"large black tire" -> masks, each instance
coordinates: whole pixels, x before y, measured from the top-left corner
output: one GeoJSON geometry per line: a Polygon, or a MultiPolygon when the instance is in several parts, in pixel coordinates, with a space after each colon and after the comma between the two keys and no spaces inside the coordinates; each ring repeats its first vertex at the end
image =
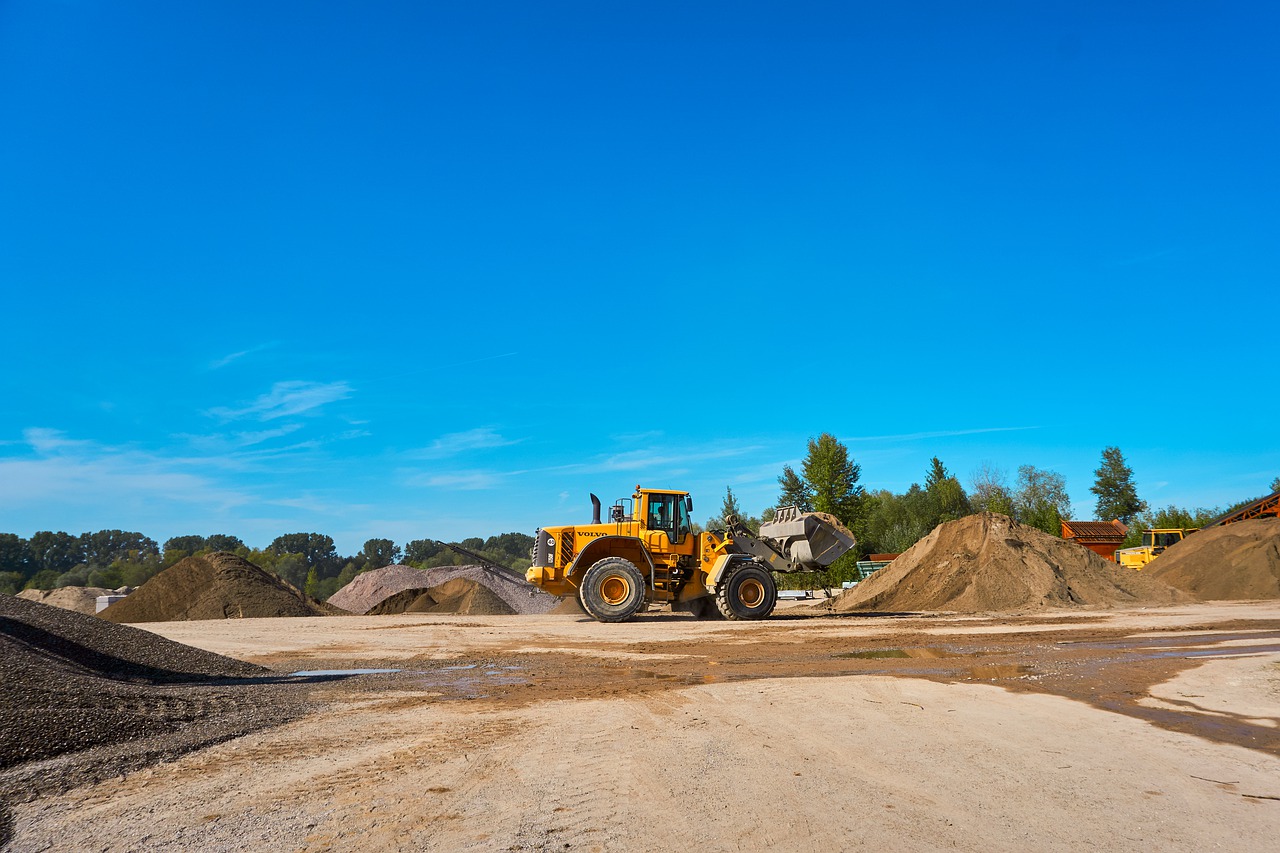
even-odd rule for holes
{"type": "Polygon", "coordinates": [[[757,620],[767,618],[773,611],[777,601],[777,587],[771,573],[757,563],[743,563],[732,569],[721,584],[715,599],[718,610],[725,618],[733,620],[757,620]]]}
{"type": "Polygon", "coordinates": [[[632,562],[620,557],[606,557],[592,565],[585,573],[579,592],[580,601],[587,613],[597,620],[603,622],[622,622],[630,619],[645,606],[645,586],[644,579],[639,570],[632,562]]]}

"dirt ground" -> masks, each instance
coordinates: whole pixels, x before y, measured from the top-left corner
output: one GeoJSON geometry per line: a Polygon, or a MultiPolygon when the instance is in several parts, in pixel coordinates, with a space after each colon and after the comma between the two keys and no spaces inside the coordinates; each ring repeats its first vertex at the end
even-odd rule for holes
{"type": "Polygon", "coordinates": [[[1280,605],[1266,602],[990,616],[819,615],[794,607],[763,623],[704,622],[657,612],[623,625],[603,625],[575,616],[467,617],[436,615],[154,623],[143,626],[167,638],[284,671],[395,667],[399,672],[318,680],[311,692],[318,709],[290,722],[187,754],[175,761],[12,806],[13,850],[654,850],[898,850],[1271,850],[1280,831],[1280,605]]]}

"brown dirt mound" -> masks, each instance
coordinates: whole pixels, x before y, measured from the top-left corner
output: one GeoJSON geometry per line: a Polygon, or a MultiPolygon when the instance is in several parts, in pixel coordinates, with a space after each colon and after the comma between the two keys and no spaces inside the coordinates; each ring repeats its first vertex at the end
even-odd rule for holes
{"type": "Polygon", "coordinates": [[[1260,518],[1202,530],[1167,550],[1143,571],[1161,581],[1204,600],[1280,599],[1280,518],[1260,518]]]}
{"type": "Polygon", "coordinates": [[[942,524],[879,572],[832,601],[835,610],[988,612],[1143,604],[1164,604],[1188,600],[1186,595],[1147,575],[1121,568],[1081,546],[1021,524],[1004,515],[984,513],[942,524]]]}
{"type": "Polygon", "coordinates": [[[369,610],[366,615],[381,615],[407,613],[443,613],[459,615],[516,615],[516,611],[492,590],[484,585],[465,578],[456,578],[438,586],[429,588],[404,590],[384,600],[369,610]]]}
{"type": "Polygon", "coordinates": [[[17,597],[26,600],[90,615],[96,614],[96,601],[98,596],[113,594],[113,590],[102,588],[78,587],[65,587],[48,591],[38,590],[25,590],[19,593],[17,597]]]}
{"type": "Polygon", "coordinates": [[[439,567],[421,570],[401,565],[393,565],[361,574],[329,598],[329,603],[352,612],[367,613],[374,607],[394,594],[407,590],[432,588],[458,578],[465,578],[487,587],[507,604],[516,614],[523,615],[547,613],[558,600],[514,574],[479,565],[439,567]]]}
{"type": "Polygon", "coordinates": [[[101,618],[120,623],[132,623],[234,618],[327,616],[335,611],[306,596],[288,583],[235,555],[228,553],[215,553],[207,556],[188,557],[153,577],[125,599],[110,606],[99,614],[101,618]]]}

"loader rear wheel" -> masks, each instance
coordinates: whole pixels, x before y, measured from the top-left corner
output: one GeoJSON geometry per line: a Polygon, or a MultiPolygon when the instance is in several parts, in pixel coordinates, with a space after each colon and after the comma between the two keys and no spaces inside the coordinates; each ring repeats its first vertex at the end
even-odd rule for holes
{"type": "Polygon", "coordinates": [[[585,573],[579,592],[580,601],[587,613],[597,620],[603,622],[622,622],[631,618],[645,606],[645,582],[639,570],[632,562],[620,557],[606,557],[592,565],[585,573]]]}
{"type": "Polygon", "coordinates": [[[745,563],[734,569],[721,585],[715,599],[718,610],[725,617],[732,620],[755,620],[767,618],[776,606],[777,588],[771,573],[756,563],[745,563]]]}

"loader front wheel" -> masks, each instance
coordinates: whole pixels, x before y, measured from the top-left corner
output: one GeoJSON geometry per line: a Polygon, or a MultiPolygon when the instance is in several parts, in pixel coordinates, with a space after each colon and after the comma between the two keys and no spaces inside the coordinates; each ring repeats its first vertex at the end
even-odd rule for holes
{"type": "Polygon", "coordinates": [[[721,585],[715,599],[717,608],[724,617],[733,620],[753,620],[764,619],[772,613],[777,601],[777,588],[771,573],[757,563],[745,563],[734,569],[721,585]]]}
{"type": "Polygon", "coordinates": [[[645,582],[639,570],[632,562],[620,557],[606,557],[592,565],[584,574],[579,593],[581,602],[586,612],[600,622],[620,622],[628,620],[643,608],[645,601],[645,582]]]}

